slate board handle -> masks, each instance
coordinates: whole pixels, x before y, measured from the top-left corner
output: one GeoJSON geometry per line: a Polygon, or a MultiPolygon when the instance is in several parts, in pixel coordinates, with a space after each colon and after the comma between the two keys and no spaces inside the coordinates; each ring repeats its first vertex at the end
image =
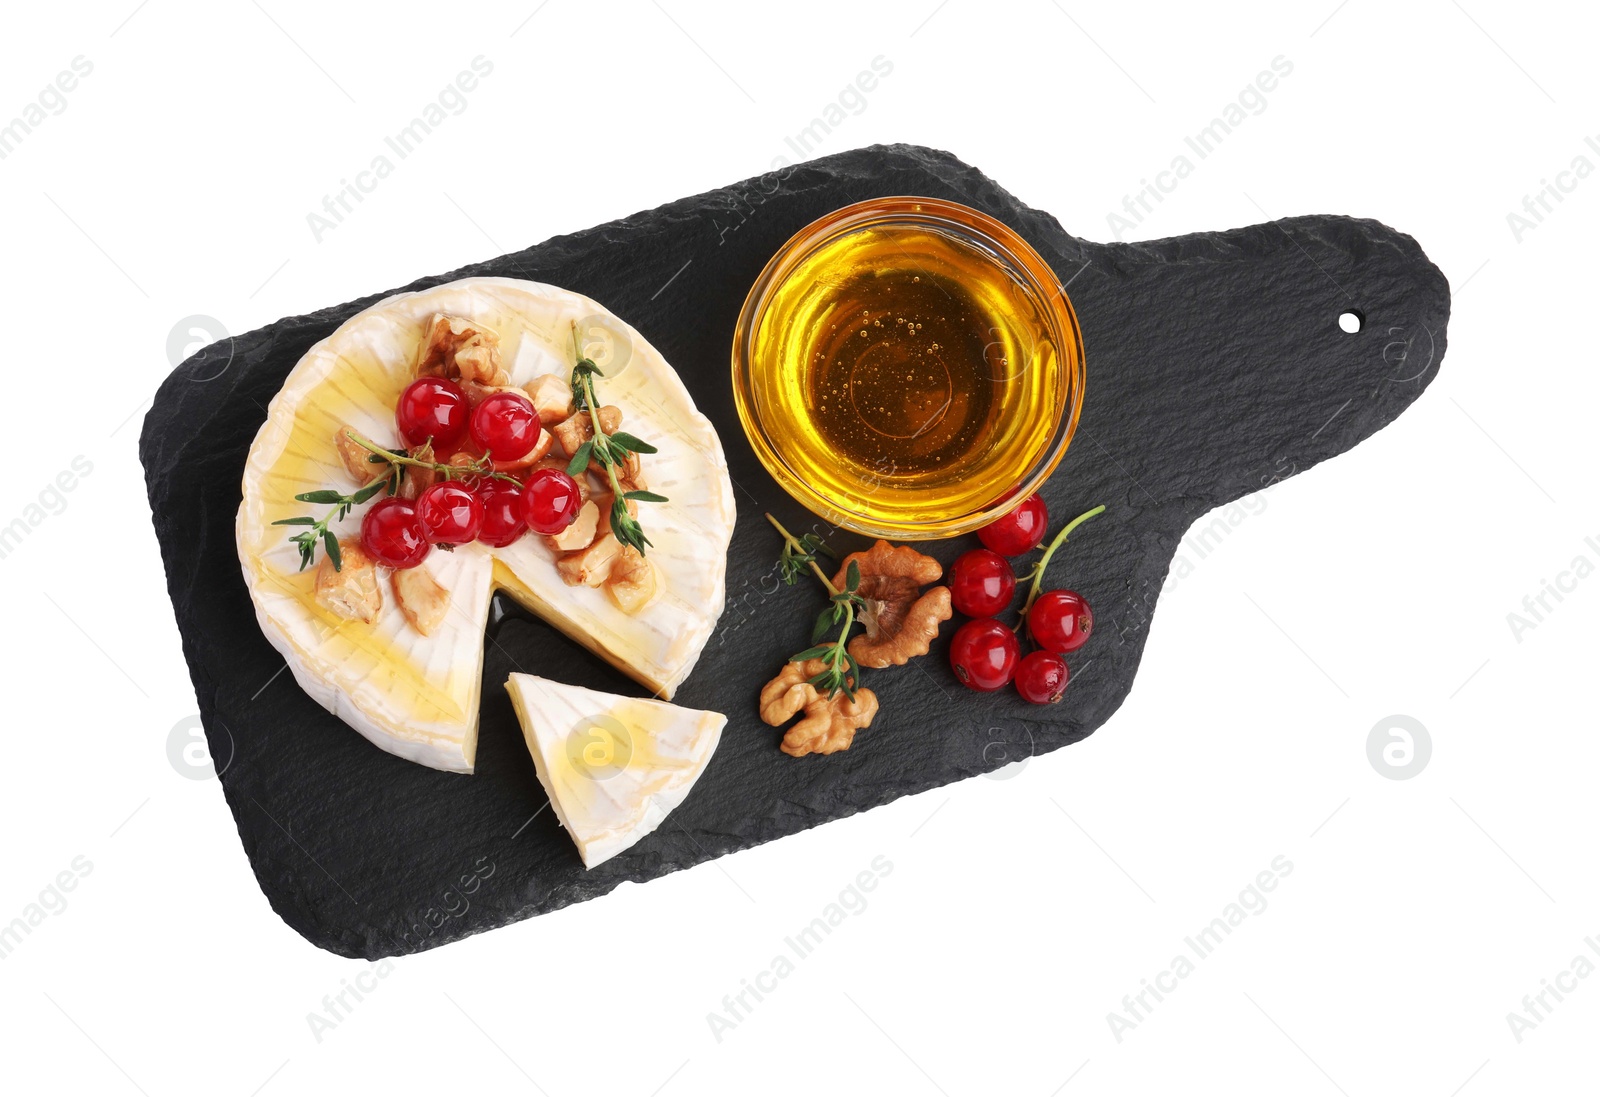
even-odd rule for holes
{"type": "Polygon", "coordinates": [[[1062,468],[1070,475],[1089,476],[1096,465],[1131,506],[1177,506],[1193,515],[1276,483],[1345,450],[1392,421],[1432,380],[1444,351],[1450,301],[1448,281],[1411,237],[1369,219],[1307,215],[1239,229],[1144,243],[1104,244],[1076,241],[1048,218],[1027,227],[1068,289],[1083,331],[1088,381],[1082,424],[1062,468]],[[1358,318],[1359,331],[1341,330],[1344,313],[1358,318]]]}

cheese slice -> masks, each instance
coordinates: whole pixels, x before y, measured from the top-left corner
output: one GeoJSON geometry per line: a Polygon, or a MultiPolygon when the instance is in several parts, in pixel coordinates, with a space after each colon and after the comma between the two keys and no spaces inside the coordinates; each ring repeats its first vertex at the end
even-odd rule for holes
{"type": "Polygon", "coordinates": [[[591,868],[622,852],[655,830],[670,812],[685,799],[715,750],[727,718],[719,713],[689,709],[660,701],[623,697],[516,672],[506,683],[542,784],[561,823],[576,844],[586,867],[591,868]]]}
{"type": "MultiPolygon", "coordinates": [[[[669,364],[639,334],[590,299],[552,286],[512,279],[477,277],[387,298],[356,315],[307,352],[285,379],[249,452],[236,525],[239,559],[261,628],[307,693],[381,748],[434,768],[471,773],[475,757],[486,624],[492,592],[497,588],[661,697],[669,698],[693,667],[724,607],[726,553],[735,518],[732,488],[719,439],[669,364]],[[432,552],[422,566],[451,596],[442,625],[424,637],[404,619],[385,576],[383,610],[372,624],[340,618],[314,600],[313,568],[301,570],[289,527],[271,525],[275,520],[329,509],[295,500],[295,494],[326,488],[355,490],[334,446],[335,432],[346,426],[384,445],[395,440],[394,406],[410,380],[426,322],[436,313],[465,317],[498,333],[503,365],[520,386],[548,373],[567,378],[573,365],[572,324],[577,321],[585,349],[605,372],[597,383],[601,399],[622,409],[622,429],[659,447],[643,465],[650,488],[670,501],[642,504],[640,516],[660,578],[661,594],[633,616],[620,609],[602,589],[567,585],[556,572],[554,552],[531,534],[502,549],[476,544],[432,552]]],[[[357,536],[364,506],[332,527],[339,537],[357,536]]]]}

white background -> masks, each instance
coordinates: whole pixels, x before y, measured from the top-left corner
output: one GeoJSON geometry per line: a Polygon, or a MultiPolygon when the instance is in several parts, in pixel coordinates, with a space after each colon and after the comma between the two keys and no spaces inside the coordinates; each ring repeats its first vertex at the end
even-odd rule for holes
{"type": "Polygon", "coordinates": [[[792,12],[691,2],[386,5],[387,15],[298,0],[12,6],[0,52],[0,120],[11,118],[80,54],[94,69],[0,164],[9,474],[0,485],[0,526],[19,516],[78,454],[93,469],[0,565],[6,611],[6,754],[0,773],[0,924],[22,914],[78,856],[93,867],[0,965],[0,1059],[7,1089],[163,1094],[411,1092],[1120,1094],[1188,1091],[1203,1081],[1238,1093],[1516,1095],[1592,1087],[1600,976],[1586,979],[1517,1040],[1508,1019],[1600,936],[1593,673],[1600,579],[1587,578],[1519,639],[1506,617],[1600,541],[1593,489],[1598,178],[1586,178],[1520,240],[1506,217],[1600,138],[1595,16],[1576,6],[1438,2],[1179,5],[810,2],[792,12]],[[218,786],[168,762],[168,732],[195,710],[147,511],[135,440],[179,321],[197,313],[236,333],[760,173],[879,54],[894,70],[816,151],[903,140],[950,149],[1082,237],[1108,239],[1108,216],[1280,54],[1293,74],[1126,239],[1157,238],[1318,211],[1375,217],[1416,236],[1454,287],[1449,352],[1436,382],[1395,424],[1350,453],[1286,483],[1163,597],[1135,690],[1091,740],[989,779],[976,779],[392,965],[365,1000],[318,1040],[306,1018],[369,967],[315,950],[276,919],[254,883],[218,786]],[[478,54],[493,75],[343,223],[317,241],[305,219],[478,54]],[[894,865],[869,902],[719,1043],[706,1019],[879,854],[894,865]],[[1294,865],[1269,901],[1119,1042],[1107,1019],[1280,854],[1294,865]],[[1433,756],[1419,776],[1394,781],[1368,760],[1368,733],[1393,713],[1426,726],[1433,756]]]}

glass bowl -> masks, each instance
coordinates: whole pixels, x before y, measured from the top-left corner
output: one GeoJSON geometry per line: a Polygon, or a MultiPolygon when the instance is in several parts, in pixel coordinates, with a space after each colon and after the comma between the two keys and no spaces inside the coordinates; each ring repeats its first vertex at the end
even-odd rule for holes
{"type": "Polygon", "coordinates": [[[1041,485],[1062,459],[1079,420],[1085,383],[1083,344],[1074,309],[1053,270],[1019,234],[979,210],[942,200],[904,196],[871,199],[833,211],[797,232],[766,265],[745,299],[731,350],[737,414],[761,463],[789,494],[829,523],[868,535],[902,541],[941,538],[969,532],[1005,513],[1041,485]]]}

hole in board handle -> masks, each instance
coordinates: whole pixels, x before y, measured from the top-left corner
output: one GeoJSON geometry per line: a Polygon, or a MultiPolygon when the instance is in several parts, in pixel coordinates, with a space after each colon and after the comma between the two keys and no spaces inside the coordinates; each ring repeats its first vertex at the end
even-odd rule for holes
{"type": "Polygon", "coordinates": [[[1360,332],[1364,325],[1364,316],[1361,312],[1354,310],[1348,310],[1341,313],[1338,318],[1338,324],[1341,330],[1349,335],[1360,332]]]}

